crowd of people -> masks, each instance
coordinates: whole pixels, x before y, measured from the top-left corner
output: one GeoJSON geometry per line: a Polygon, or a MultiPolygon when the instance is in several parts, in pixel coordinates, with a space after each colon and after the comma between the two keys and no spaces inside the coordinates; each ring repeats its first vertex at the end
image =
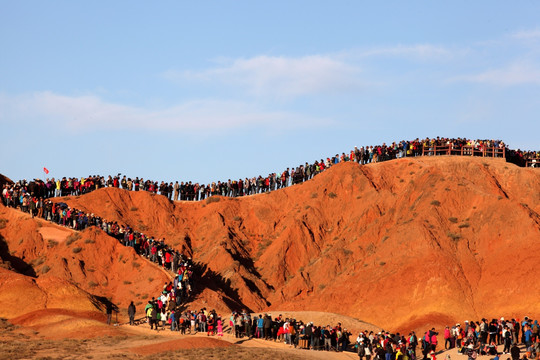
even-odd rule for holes
{"type": "MultiPolygon", "coordinates": [[[[317,325],[313,323],[284,317],[280,315],[274,318],[269,314],[252,314],[246,311],[232,313],[229,318],[224,318],[214,310],[209,311],[205,308],[195,311],[181,311],[177,304],[170,285],[166,285],[162,295],[149,301],[144,310],[151,329],[168,329],[185,334],[203,333],[209,336],[221,337],[226,333],[236,338],[259,339],[287,344],[295,348],[319,351],[355,351],[361,360],[405,360],[428,359],[435,360],[438,353],[443,350],[442,346],[439,342],[439,333],[433,327],[418,338],[413,330],[407,335],[385,331],[377,332],[365,330],[359,333],[355,340],[351,341],[352,333],[338,323],[334,325],[317,325]]],[[[463,325],[447,326],[442,334],[444,338],[444,350],[457,347],[460,354],[467,356],[471,360],[482,355],[497,356],[510,353],[512,360],[540,359],[540,341],[538,321],[525,317],[522,322],[518,319],[505,320],[504,318],[478,321],[465,321],[463,325]],[[497,346],[504,346],[501,352],[497,346]]]]}
{"type": "MultiPolygon", "coordinates": [[[[210,336],[223,337],[225,333],[236,338],[259,339],[287,344],[295,348],[318,351],[355,351],[361,360],[415,360],[420,358],[425,359],[436,360],[436,355],[443,350],[439,333],[433,327],[418,338],[413,330],[407,335],[385,331],[377,332],[365,330],[359,333],[355,340],[351,341],[352,333],[338,323],[334,325],[320,325],[279,315],[273,318],[270,314],[252,314],[248,311],[234,312],[227,319],[213,310],[208,311],[205,307],[199,310],[182,310],[178,298],[178,275],[174,282],[165,284],[162,293],[156,298],[149,300],[143,311],[151,330],[164,330],[177,331],[181,334],[194,334],[201,333],[210,336]]],[[[512,360],[540,359],[540,327],[538,321],[526,317],[521,321],[517,319],[505,320],[505,318],[475,321],[465,321],[463,325],[459,324],[447,326],[441,334],[444,338],[444,350],[458,348],[459,353],[473,360],[482,355],[497,356],[510,353],[512,360]],[[504,346],[501,352],[497,346],[504,346]]],[[[133,302],[128,309],[131,324],[133,324],[135,309],[133,302]]]]}
{"type": "Polygon", "coordinates": [[[153,236],[137,231],[128,225],[120,224],[116,221],[108,220],[97,215],[73,208],[62,202],[54,202],[50,199],[35,196],[23,182],[10,185],[4,184],[4,206],[15,208],[30,214],[32,218],[37,217],[74,230],[81,231],[92,226],[100,229],[110,236],[115,238],[124,246],[132,247],[137,254],[157,264],[175,275],[174,291],[174,299],[180,302],[188,298],[192,291],[193,265],[191,257],[187,257],[167,244],[164,238],[157,239],[153,236]]]}
{"type": "Polygon", "coordinates": [[[523,166],[540,166],[540,151],[525,151],[509,149],[502,140],[473,140],[462,138],[442,138],[439,137],[396,142],[374,146],[355,147],[350,151],[287,169],[281,172],[235,180],[219,181],[208,184],[201,184],[192,181],[160,182],[137,177],[133,178],[120,174],[106,177],[96,175],[78,178],[74,177],[65,177],[61,179],[49,178],[45,180],[35,179],[31,181],[21,180],[11,186],[7,185],[3,190],[2,195],[4,203],[16,206],[28,206],[37,212],[41,201],[48,198],[84,194],[103,187],[114,187],[134,191],[145,191],[166,196],[169,200],[194,201],[203,200],[211,196],[218,195],[232,197],[246,196],[275,190],[306,181],[336,164],[341,162],[352,161],[363,165],[406,157],[446,155],[460,155],[505,157],[507,161],[523,166]],[[27,193],[32,201],[23,197],[27,193]]]}
{"type": "MultiPolygon", "coordinates": [[[[3,185],[2,200],[5,206],[17,208],[34,216],[77,230],[83,230],[90,226],[98,227],[124,245],[132,247],[137,253],[171,271],[174,275],[174,280],[164,285],[162,293],[148,301],[143,313],[151,328],[156,330],[168,328],[183,334],[205,333],[209,336],[223,336],[225,327],[233,336],[279,341],[303,349],[334,351],[345,351],[354,348],[361,360],[416,360],[419,345],[424,359],[434,358],[438,344],[436,329],[429,330],[419,340],[413,331],[408,336],[386,332],[377,333],[365,331],[360,333],[353,343],[350,339],[352,334],[339,324],[322,326],[280,316],[273,318],[268,314],[252,315],[246,311],[233,313],[227,321],[214,310],[203,309],[182,311],[182,306],[192,290],[193,266],[191,258],[187,258],[167,245],[164,239],[156,239],[132,228],[71,207],[62,202],[53,202],[50,198],[84,194],[103,187],[114,187],[132,191],[145,191],[162,194],[170,200],[182,200],[195,201],[216,195],[236,197],[271,191],[306,181],[340,162],[353,161],[363,165],[400,158],[426,155],[435,156],[449,153],[439,148],[447,146],[453,155],[459,153],[474,156],[475,152],[468,150],[503,149],[506,160],[522,166],[534,160],[540,161],[540,152],[511,150],[502,141],[485,140],[451,139],[438,137],[434,139],[403,141],[387,145],[356,147],[351,151],[302,165],[277,173],[250,178],[214,182],[208,185],[189,182],[160,182],[122,176],[90,176],[83,178],[70,178],[23,181],[3,185]]],[[[526,317],[521,323],[517,318],[505,322],[504,318],[457,324],[444,330],[445,349],[456,347],[471,360],[482,354],[498,355],[497,346],[504,345],[503,353],[510,353],[513,360],[518,360],[521,351],[517,345],[520,341],[525,347],[526,357],[531,359],[540,357],[539,324],[526,317]]],[[[132,301],[128,309],[130,323],[134,324],[136,308],[132,301]]],[[[492,156],[502,156],[503,152],[491,151],[492,156]]]]}

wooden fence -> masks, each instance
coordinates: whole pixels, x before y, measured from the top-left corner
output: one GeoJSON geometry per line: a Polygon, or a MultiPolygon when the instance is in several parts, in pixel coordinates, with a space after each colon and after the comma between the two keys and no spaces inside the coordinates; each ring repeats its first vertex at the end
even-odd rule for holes
{"type": "Polygon", "coordinates": [[[423,146],[422,151],[422,156],[436,156],[445,155],[468,156],[488,157],[501,158],[506,158],[506,153],[505,148],[493,147],[478,147],[471,146],[455,147],[451,145],[435,146],[423,146]]]}

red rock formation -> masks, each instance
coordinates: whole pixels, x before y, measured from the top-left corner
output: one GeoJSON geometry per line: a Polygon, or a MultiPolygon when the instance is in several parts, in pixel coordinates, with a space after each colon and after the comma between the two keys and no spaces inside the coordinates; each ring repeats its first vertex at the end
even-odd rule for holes
{"type": "MultiPolygon", "coordinates": [[[[222,310],[245,307],[257,311],[272,309],[329,311],[353,316],[385,328],[406,329],[495,316],[540,316],[540,306],[535,289],[540,288],[540,281],[533,269],[540,256],[540,174],[536,169],[520,168],[497,159],[445,157],[422,157],[361,166],[353,163],[339,164],[303,184],[266,194],[234,199],[218,197],[195,203],[182,202],[172,203],[160,195],[114,189],[102,189],[81,197],[61,199],[71,206],[129,225],[152,236],[165,237],[167,243],[193,256],[200,272],[193,306],[215,307],[222,310]]],[[[128,249],[110,244],[100,246],[102,237],[92,230],[81,233],[83,243],[86,238],[96,239],[96,246],[85,246],[83,253],[98,271],[106,266],[110,288],[100,287],[100,291],[127,300],[121,279],[138,274],[137,270],[115,260],[122,251],[134,256],[128,249]],[[106,262],[97,261],[102,255],[114,253],[106,262]]],[[[82,278],[72,253],[67,270],[60,262],[71,251],[59,245],[56,250],[48,252],[45,258],[55,259],[54,274],[62,278],[82,278]]],[[[17,251],[37,259],[40,245],[35,228],[29,226],[22,231],[30,235],[29,246],[17,251]]],[[[18,248],[12,235],[5,235],[10,247],[18,248]]],[[[134,284],[144,283],[144,279],[138,277],[134,284]]]]}

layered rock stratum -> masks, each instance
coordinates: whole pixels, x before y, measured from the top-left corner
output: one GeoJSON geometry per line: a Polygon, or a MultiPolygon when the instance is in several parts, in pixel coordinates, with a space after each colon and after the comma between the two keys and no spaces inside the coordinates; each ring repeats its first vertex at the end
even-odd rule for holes
{"type": "MultiPolygon", "coordinates": [[[[194,295],[187,306],[193,308],[208,307],[223,311],[247,309],[257,312],[277,310],[332,312],[354,317],[387,329],[405,330],[453,323],[484,317],[540,316],[539,279],[535,270],[540,259],[540,173],[538,169],[520,168],[500,159],[444,157],[408,158],[363,166],[353,163],[340,163],[307,182],[269,193],[239,198],[214,197],[200,202],[170,202],[163,196],[112,188],[103,189],[81,196],[55,199],[71,206],[132,227],[138,231],[159,238],[193,258],[196,264],[194,295]]],[[[90,228],[79,233],[1,206],[0,211],[1,226],[0,316],[10,318],[42,309],[62,308],[83,311],[95,311],[101,298],[109,298],[121,307],[134,300],[142,303],[159,292],[169,275],[98,229],[90,228]],[[14,299],[24,299],[22,306],[8,307],[14,299]]]]}

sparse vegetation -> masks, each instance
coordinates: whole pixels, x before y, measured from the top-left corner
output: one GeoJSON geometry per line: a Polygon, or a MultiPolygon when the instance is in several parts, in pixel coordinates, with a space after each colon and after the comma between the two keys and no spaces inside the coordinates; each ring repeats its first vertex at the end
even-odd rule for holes
{"type": "Polygon", "coordinates": [[[441,202],[440,204],[440,201],[436,200],[432,200],[430,204],[434,206],[440,206],[441,202]]]}
{"type": "Polygon", "coordinates": [[[327,284],[320,284],[318,288],[320,289],[318,290],[322,290],[325,289],[326,285],[327,284]]]}
{"type": "Polygon", "coordinates": [[[50,271],[51,268],[49,267],[51,266],[45,265],[41,268],[41,273],[44,274],[45,274],[50,271]]]}
{"type": "Polygon", "coordinates": [[[80,234],[78,233],[73,233],[67,237],[65,242],[66,246],[69,246],[74,242],[80,239],[80,234]]]}
{"type": "Polygon", "coordinates": [[[72,249],[72,252],[76,254],[82,251],[82,248],[80,247],[76,247],[72,249]]]}
{"type": "Polygon", "coordinates": [[[140,268],[141,264],[140,266],[140,263],[133,261],[132,264],[133,267],[136,268],[140,268]]]}
{"type": "Polygon", "coordinates": [[[385,235],[382,239],[381,241],[384,243],[384,242],[390,237],[385,235]]]}
{"type": "Polygon", "coordinates": [[[148,278],[148,282],[152,283],[154,280],[154,278],[150,277],[148,278]]]}
{"type": "Polygon", "coordinates": [[[330,192],[328,195],[329,198],[336,198],[337,196],[334,192],[330,192]]]}
{"type": "Polygon", "coordinates": [[[130,209],[130,211],[138,211],[138,208],[134,206],[133,205],[130,209]]]}
{"type": "Polygon", "coordinates": [[[98,286],[100,284],[95,283],[97,282],[91,281],[88,283],[88,285],[90,288],[94,288],[98,286]]]}
{"type": "Polygon", "coordinates": [[[264,240],[262,240],[264,241],[260,243],[259,247],[260,249],[264,249],[268,247],[272,242],[272,240],[268,239],[264,240]]]}
{"type": "Polygon", "coordinates": [[[240,216],[236,216],[232,219],[235,221],[242,221],[242,218],[240,216]]]}
{"type": "Polygon", "coordinates": [[[467,228],[471,225],[470,224],[465,222],[466,223],[463,223],[457,226],[460,228],[467,228]]]}
{"type": "Polygon", "coordinates": [[[95,242],[95,240],[91,239],[90,240],[89,238],[85,240],[85,244],[94,244],[95,242]]]}
{"type": "Polygon", "coordinates": [[[370,243],[366,248],[366,252],[369,256],[370,255],[374,254],[376,250],[376,246],[372,243],[370,243]]]}
{"type": "Polygon", "coordinates": [[[125,285],[129,285],[133,283],[131,281],[127,281],[127,280],[123,282],[124,284],[125,285]]]}
{"type": "Polygon", "coordinates": [[[318,194],[314,192],[314,193],[311,194],[311,198],[317,198],[318,196],[318,194]]]}
{"type": "Polygon", "coordinates": [[[453,223],[457,223],[458,221],[458,219],[454,217],[452,217],[448,218],[449,221],[453,223]]]}
{"type": "Polygon", "coordinates": [[[455,241],[459,241],[457,240],[461,239],[461,235],[459,234],[454,233],[450,232],[449,233],[448,231],[447,236],[450,238],[455,241]]]}
{"type": "Polygon", "coordinates": [[[36,259],[35,259],[31,262],[35,268],[36,267],[39,266],[44,263],[45,259],[43,258],[38,258],[36,259]]]}
{"type": "Polygon", "coordinates": [[[216,203],[220,201],[220,197],[218,196],[212,196],[208,198],[207,197],[206,204],[215,203],[216,203]]]}
{"type": "Polygon", "coordinates": [[[4,229],[7,225],[7,223],[10,221],[7,219],[0,219],[0,229],[4,229]]]}
{"type": "Polygon", "coordinates": [[[386,264],[386,262],[381,261],[379,264],[381,266],[387,265],[386,264]]]}

